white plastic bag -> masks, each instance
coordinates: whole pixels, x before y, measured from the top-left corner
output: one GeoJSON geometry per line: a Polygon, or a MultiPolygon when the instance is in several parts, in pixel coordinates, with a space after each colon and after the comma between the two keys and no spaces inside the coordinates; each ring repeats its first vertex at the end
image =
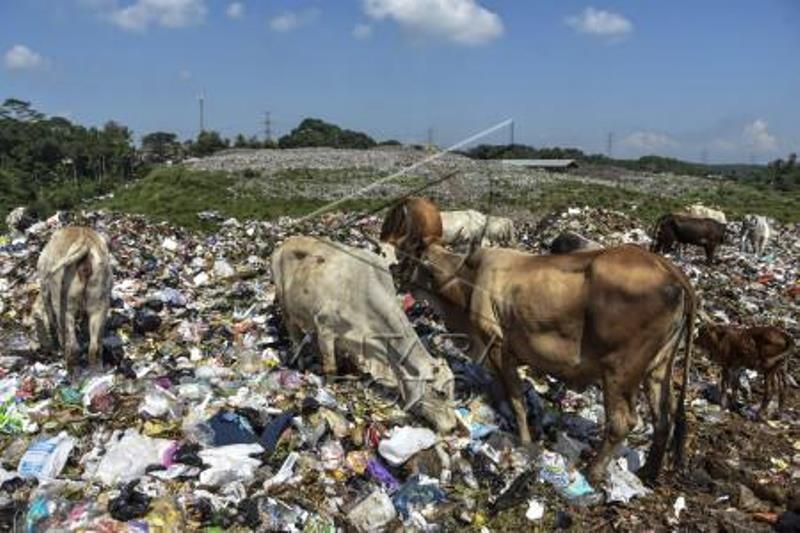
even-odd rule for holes
{"type": "Polygon", "coordinates": [[[236,444],[205,449],[198,453],[204,464],[210,467],[200,473],[200,484],[210,486],[219,486],[237,481],[250,481],[255,475],[255,471],[261,464],[261,460],[250,457],[251,454],[259,454],[264,452],[264,448],[258,443],[251,444],[236,444]]]}
{"type": "Polygon", "coordinates": [[[378,450],[381,456],[385,459],[393,466],[399,466],[405,463],[409,459],[419,452],[435,445],[438,440],[437,435],[429,429],[425,428],[403,427],[393,428],[388,439],[382,440],[379,444],[378,450]]]}
{"type": "Polygon", "coordinates": [[[175,441],[153,438],[141,435],[129,427],[119,440],[112,437],[111,443],[106,446],[106,452],[98,465],[93,477],[108,486],[112,486],[120,482],[130,481],[144,475],[147,467],[153,464],[169,465],[177,445],[175,441]]]}
{"type": "Polygon", "coordinates": [[[40,480],[56,478],[64,467],[71,451],[76,444],[76,440],[65,432],[61,432],[55,437],[34,442],[30,446],[21,459],[17,470],[20,476],[28,478],[34,477],[40,480]]]}

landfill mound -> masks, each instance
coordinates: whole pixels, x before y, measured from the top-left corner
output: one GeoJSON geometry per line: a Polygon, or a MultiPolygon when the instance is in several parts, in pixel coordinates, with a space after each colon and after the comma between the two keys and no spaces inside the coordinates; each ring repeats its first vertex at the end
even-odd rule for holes
{"type": "MultiPolygon", "coordinates": [[[[132,216],[90,212],[74,218],[108,236],[115,261],[112,310],[103,344],[107,373],[69,380],[62,360],[36,351],[29,316],[36,290],[35,261],[54,228],[39,223],[23,239],[0,239],[0,490],[0,524],[7,529],[120,531],[251,530],[309,531],[486,528],[495,531],[523,528],[594,530],[674,529],[756,531],[791,525],[800,509],[800,391],[791,386],[786,409],[767,422],[756,421],[762,381],[749,371],[739,377],[748,394],[729,413],[718,408],[717,368],[699,354],[690,374],[688,466],[684,473],[663,475],[657,488],[644,487],[634,473],[642,463],[652,431],[640,404],[640,421],[611,467],[604,487],[591,487],[580,472],[602,434],[602,396],[596,386],[578,394],[548,377],[527,378],[525,396],[532,425],[543,438],[533,447],[519,446],[508,405],[494,406],[481,394],[491,376],[468,360],[446,336],[440,317],[420,303],[399,297],[422,341],[434,356],[445,358],[458,378],[456,411],[462,426],[452,435],[439,435],[392,403],[391,393],[366,386],[367,378],[352,371],[350,379],[326,381],[321,378],[319,356],[306,347],[297,358],[283,328],[268,266],[269,255],[290,234],[316,234],[361,247],[372,247],[363,234],[375,235],[381,221],[371,216],[351,225],[353,217],[339,213],[299,225],[287,218],[275,222],[226,220],[214,234],[202,234],[132,216]]],[[[718,264],[708,268],[693,249],[674,261],[692,277],[707,312],[722,322],[779,324],[798,339],[800,227],[783,226],[761,260],[724,245],[718,264]]],[[[520,246],[539,252],[561,231],[577,231],[605,245],[647,242],[647,229],[624,213],[573,207],[521,228],[520,246]]],[[[800,361],[795,357],[788,366],[792,381],[800,379],[800,361]]]]}

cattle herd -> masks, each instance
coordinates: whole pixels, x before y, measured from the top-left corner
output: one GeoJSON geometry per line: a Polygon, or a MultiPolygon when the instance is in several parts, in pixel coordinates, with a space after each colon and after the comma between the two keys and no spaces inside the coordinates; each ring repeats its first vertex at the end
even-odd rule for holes
{"type": "MultiPolygon", "coordinates": [[[[687,276],[663,254],[683,245],[702,246],[710,266],[718,247],[727,237],[725,214],[700,206],[662,216],[655,225],[651,250],[634,245],[606,248],[575,233],[558,236],[545,256],[516,250],[513,221],[502,217],[488,217],[474,210],[443,212],[428,198],[407,198],[394,205],[385,216],[380,236],[381,255],[318,237],[301,236],[288,238],[273,252],[271,263],[277,299],[284,312],[284,321],[293,342],[299,345],[309,336],[315,338],[325,375],[333,376],[338,372],[337,355],[347,355],[361,371],[398,390],[408,410],[416,412],[443,433],[455,430],[453,373],[445,362],[432,356],[421,343],[398,301],[397,288],[429,303],[439,313],[449,331],[469,340],[468,354],[494,372],[495,384],[488,393],[495,401],[509,400],[523,445],[532,441],[518,368],[524,365],[578,388],[597,383],[603,391],[606,429],[602,445],[589,471],[590,481],[601,482],[614,453],[636,423],[636,398],[642,389],[652,418],[653,439],[641,476],[654,481],[668,452],[675,467],[681,466],[686,433],[685,400],[694,344],[721,366],[722,404],[727,404],[729,388],[736,394],[737,372],[745,367],[759,371],[765,380],[761,416],[766,416],[772,394],[777,393],[782,407],[785,395],[787,363],[795,344],[786,332],[774,327],[734,328],[717,325],[707,316],[687,276]],[[681,345],[685,346],[682,377],[676,396],[673,392],[673,372],[681,345]],[[699,334],[695,340],[696,317],[700,318],[699,334]]],[[[33,311],[42,348],[61,349],[71,374],[76,375],[78,355],[75,327],[80,312],[88,317],[90,343],[88,357],[90,366],[99,365],[99,346],[108,312],[112,282],[109,251],[103,238],[89,228],[69,227],[56,231],[38,259],[40,292],[33,311]]],[[[762,255],[770,237],[769,223],[763,216],[747,216],[740,237],[742,249],[762,255]]]]}

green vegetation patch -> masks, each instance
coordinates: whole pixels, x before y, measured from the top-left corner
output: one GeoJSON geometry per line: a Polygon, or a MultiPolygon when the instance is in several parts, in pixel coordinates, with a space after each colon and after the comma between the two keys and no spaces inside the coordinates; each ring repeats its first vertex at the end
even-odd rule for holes
{"type": "MultiPolygon", "coordinates": [[[[254,190],[243,191],[238,186],[239,177],[225,172],[209,172],[193,171],[180,167],[156,169],[144,178],[133,184],[117,190],[113,199],[101,201],[97,206],[109,210],[140,214],[167,221],[189,228],[211,230],[216,224],[200,220],[196,215],[203,211],[217,211],[225,217],[234,217],[240,220],[251,219],[272,219],[281,216],[302,216],[331,203],[327,200],[303,198],[279,198],[263,196],[254,190]]],[[[376,200],[349,200],[337,206],[337,210],[353,211],[371,209],[380,203],[376,200]]]]}

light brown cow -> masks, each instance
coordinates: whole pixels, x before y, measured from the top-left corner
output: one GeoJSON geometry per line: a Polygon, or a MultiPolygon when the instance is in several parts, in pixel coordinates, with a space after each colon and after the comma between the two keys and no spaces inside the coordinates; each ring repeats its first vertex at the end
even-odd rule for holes
{"type": "Polygon", "coordinates": [[[759,416],[765,416],[774,391],[778,391],[778,410],[782,411],[784,406],[788,359],[794,347],[793,338],[782,329],[773,326],[742,328],[711,324],[701,326],[696,342],[698,346],[707,351],[711,359],[722,367],[720,381],[721,404],[724,409],[728,404],[728,391],[733,388],[734,400],[738,387],[738,371],[743,368],[756,370],[764,376],[764,392],[759,416]]]}
{"type": "Polygon", "coordinates": [[[403,200],[390,209],[385,218],[381,229],[380,240],[395,246],[401,259],[406,255],[417,258],[421,252],[422,247],[441,240],[443,232],[440,212],[436,204],[427,198],[411,197],[403,200]]]}
{"type": "Polygon", "coordinates": [[[590,479],[596,483],[602,479],[615,450],[636,423],[636,399],[640,385],[644,384],[655,430],[654,438],[642,476],[653,480],[659,473],[668,444],[673,439],[675,465],[681,465],[685,430],[684,403],[691,351],[695,298],[692,286],[684,274],[667,260],[633,245],[557,256],[536,256],[509,249],[481,249],[468,256],[457,255],[434,243],[421,255],[422,263],[410,275],[412,284],[437,302],[449,329],[470,335],[474,349],[485,350],[490,366],[501,379],[514,411],[522,442],[531,442],[518,367],[525,364],[540,372],[551,374],[578,388],[597,382],[603,387],[606,418],[606,436],[598,456],[590,470],[590,479]],[[688,345],[685,367],[677,414],[671,392],[671,372],[683,332],[688,345]]]}
{"type": "Polygon", "coordinates": [[[80,313],[84,312],[88,318],[88,324],[90,341],[88,357],[90,367],[97,369],[100,362],[102,336],[109,309],[112,280],[109,252],[105,240],[92,229],[84,227],[66,227],[55,232],[41,254],[37,264],[40,287],[40,292],[34,304],[34,316],[41,345],[46,350],[61,348],[65,354],[67,370],[71,372],[77,368],[79,349],[75,329],[80,313]]]}

